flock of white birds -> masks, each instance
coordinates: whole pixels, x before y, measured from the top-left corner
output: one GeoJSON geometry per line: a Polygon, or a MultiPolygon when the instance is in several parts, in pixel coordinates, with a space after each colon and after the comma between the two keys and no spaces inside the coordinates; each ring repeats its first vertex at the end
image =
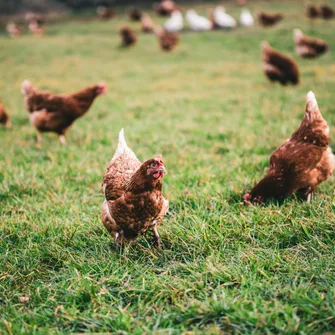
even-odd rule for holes
{"type": "MultiPolygon", "coordinates": [[[[207,31],[212,29],[214,23],[216,27],[224,29],[232,29],[237,27],[238,23],[231,15],[227,14],[224,7],[219,6],[214,9],[212,14],[213,22],[207,18],[198,14],[194,9],[187,10],[185,18],[191,30],[196,31],[207,31]]],[[[180,32],[184,27],[184,19],[183,14],[179,11],[174,11],[169,19],[165,22],[163,26],[166,31],[171,32],[180,32]]],[[[242,26],[249,27],[254,25],[255,21],[252,15],[248,9],[242,9],[239,19],[239,24],[242,26]]]]}

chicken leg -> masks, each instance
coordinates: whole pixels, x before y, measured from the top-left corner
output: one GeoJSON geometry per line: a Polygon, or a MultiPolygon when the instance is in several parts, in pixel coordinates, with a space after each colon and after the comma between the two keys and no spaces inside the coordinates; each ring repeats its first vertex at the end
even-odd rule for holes
{"type": "Polygon", "coordinates": [[[66,145],[66,140],[64,135],[59,135],[59,139],[61,144],[64,145],[66,145]]]}

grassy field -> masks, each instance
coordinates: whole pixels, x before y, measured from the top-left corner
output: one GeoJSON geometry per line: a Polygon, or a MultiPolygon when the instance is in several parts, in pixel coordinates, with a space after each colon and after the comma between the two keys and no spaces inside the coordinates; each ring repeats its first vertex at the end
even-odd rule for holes
{"type": "MultiPolygon", "coordinates": [[[[12,116],[13,130],[0,130],[0,334],[26,334],[108,333],[120,334],[335,334],[335,225],[334,178],[321,185],[313,202],[309,204],[293,197],[281,204],[272,203],[263,207],[244,207],[241,201],[242,195],[265,174],[270,153],[295,130],[303,117],[307,91],[314,90],[321,111],[329,123],[335,148],[335,53],[331,52],[317,60],[299,60],[293,50],[292,28],[299,27],[308,34],[326,39],[335,50],[335,22],[317,21],[313,26],[304,18],[302,0],[273,2],[254,2],[250,8],[285,12],[286,19],[276,27],[266,30],[259,27],[228,32],[184,33],[176,50],[169,54],[160,51],[154,36],[140,34],[138,45],[128,50],[120,48],[117,30],[126,18],[120,17],[107,23],[75,17],[65,22],[48,26],[48,33],[42,38],[24,37],[10,41],[4,34],[0,35],[0,96],[12,116]],[[151,236],[143,237],[120,252],[116,251],[110,237],[100,222],[100,206],[103,200],[100,188],[103,173],[116,147],[120,127],[125,128],[127,142],[142,161],[162,152],[168,174],[164,179],[164,193],[171,203],[170,212],[160,230],[165,248],[158,251],[151,246],[151,236]],[[98,99],[88,114],[77,122],[67,136],[68,144],[64,148],[53,134],[45,134],[42,149],[35,148],[35,134],[24,107],[19,85],[26,77],[40,88],[60,92],[69,92],[105,79],[109,89],[107,95],[98,99]],[[299,63],[303,82],[297,87],[271,86],[261,72],[260,40],[267,40],[275,47],[293,56],[299,63]],[[22,297],[30,297],[27,303],[21,303],[22,297]]],[[[241,9],[227,5],[229,11],[236,17],[241,9]]],[[[205,7],[199,7],[201,14],[206,12],[205,7]]]]}

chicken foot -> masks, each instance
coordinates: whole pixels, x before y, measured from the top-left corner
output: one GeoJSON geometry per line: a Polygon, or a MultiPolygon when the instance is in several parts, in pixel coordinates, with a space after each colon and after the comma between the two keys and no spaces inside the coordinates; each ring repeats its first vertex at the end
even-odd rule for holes
{"type": "Polygon", "coordinates": [[[42,134],[39,132],[37,132],[36,145],[37,148],[41,148],[42,146],[42,134]]]}
{"type": "Polygon", "coordinates": [[[66,140],[64,135],[59,135],[59,139],[61,144],[64,145],[66,145],[66,140]]]}
{"type": "Polygon", "coordinates": [[[162,241],[159,235],[158,230],[158,226],[156,223],[153,227],[154,237],[154,245],[157,247],[161,247],[162,245],[162,241]]]}

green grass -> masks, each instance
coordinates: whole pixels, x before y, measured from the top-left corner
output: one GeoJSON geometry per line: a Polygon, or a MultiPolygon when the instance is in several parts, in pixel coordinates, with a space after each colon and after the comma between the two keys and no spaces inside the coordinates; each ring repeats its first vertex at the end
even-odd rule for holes
{"type": "MultiPolygon", "coordinates": [[[[335,50],[335,21],[317,21],[312,28],[303,16],[302,1],[254,2],[250,9],[281,10],[287,14],[284,21],[273,29],[252,28],[228,32],[186,33],[181,36],[181,43],[173,53],[162,53],[153,35],[140,35],[136,47],[125,50],[120,48],[117,30],[127,18],[121,17],[107,23],[77,18],[49,26],[47,35],[42,38],[24,37],[10,41],[4,34],[0,36],[0,96],[12,116],[13,130],[0,130],[0,334],[53,334],[105,332],[122,334],[332,334],[335,329],[335,225],[334,178],[322,184],[313,202],[308,204],[294,197],[287,199],[281,207],[275,202],[263,207],[244,207],[240,198],[266,172],[269,156],[298,126],[304,113],[306,93],[312,89],[315,93],[321,110],[335,135],[335,53],[331,52],[317,60],[298,59],[293,50],[292,29],[299,26],[306,33],[326,39],[335,50]],[[103,200],[100,188],[103,173],[116,147],[120,127],[125,127],[127,142],[142,161],[162,152],[168,174],[164,179],[164,194],[171,202],[170,212],[159,231],[166,247],[159,251],[151,247],[151,237],[144,238],[116,253],[111,238],[100,222],[100,206],[103,200]],[[54,134],[45,134],[42,150],[34,147],[35,134],[24,108],[20,85],[27,77],[40,88],[58,92],[70,92],[104,79],[109,87],[108,95],[98,99],[88,114],[76,122],[67,137],[68,145],[62,148],[54,134]],[[293,56],[299,63],[302,81],[299,87],[284,87],[269,84],[261,71],[260,40],[267,40],[275,47],[293,56]],[[22,296],[29,296],[29,303],[20,303],[22,296]]],[[[236,17],[240,9],[227,6],[236,17]]],[[[199,12],[205,13],[204,5],[199,12]]]]}

